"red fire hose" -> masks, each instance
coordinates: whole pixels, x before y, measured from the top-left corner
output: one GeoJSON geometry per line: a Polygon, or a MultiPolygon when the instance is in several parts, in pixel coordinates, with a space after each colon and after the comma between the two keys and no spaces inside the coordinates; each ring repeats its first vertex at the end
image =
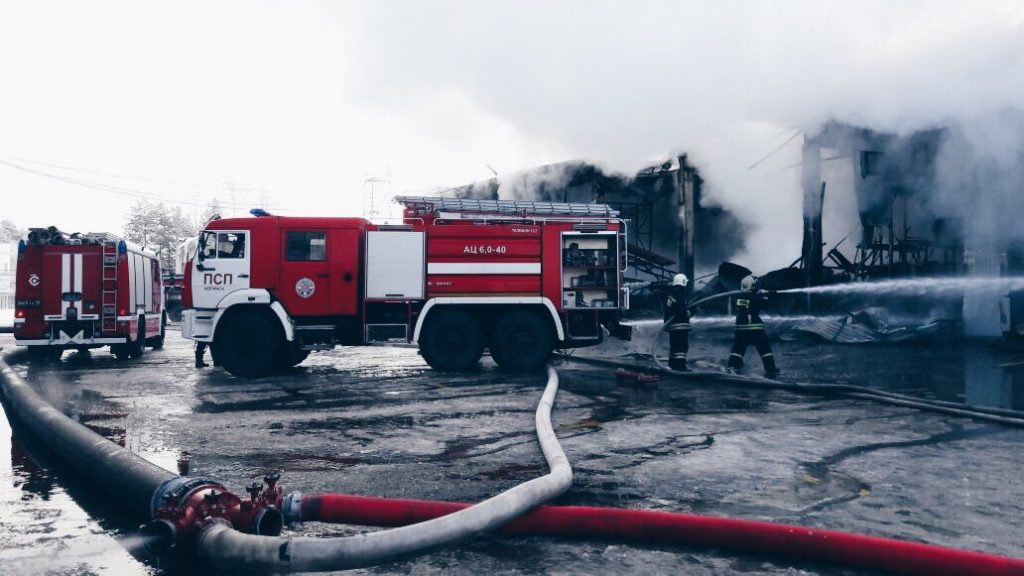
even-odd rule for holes
{"type": "MultiPolygon", "coordinates": [[[[712,547],[906,574],[955,575],[1024,575],[1024,560],[931,545],[802,526],[666,512],[578,506],[542,506],[499,529],[502,534],[622,539],[712,547]]],[[[466,508],[470,504],[329,494],[301,496],[301,520],[377,526],[403,526],[442,516],[466,508]]]]}

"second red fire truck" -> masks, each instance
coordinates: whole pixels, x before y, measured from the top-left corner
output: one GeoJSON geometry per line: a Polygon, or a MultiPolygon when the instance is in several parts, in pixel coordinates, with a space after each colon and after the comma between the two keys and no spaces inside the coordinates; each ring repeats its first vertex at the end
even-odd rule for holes
{"type": "Polygon", "coordinates": [[[51,227],[31,229],[26,239],[19,242],[16,277],[14,335],[17,345],[28,346],[31,356],[42,359],[58,357],[64,349],[86,349],[108,346],[118,358],[136,358],[142,355],[146,347],[158,348],[163,346],[166,322],[163,307],[160,263],[155,254],[111,234],[67,234],[51,227]]]}
{"type": "Polygon", "coordinates": [[[624,221],[608,205],[415,197],[398,197],[405,208],[402,225],[378,225],[361,218],[310,218],[269,216],[256,211],[257,217],[215,220],[201,233],[197,253],[186,271],[182,333],[186,338],[210,343],[214,361],[235,375],[257,376],[300,363],[312,350],[387,342],[417,342],[424,360],[436,369],[456,371],[475,367],[486,348],[499,366],[513,370],[535,370],[545,365],[554,349],[600,344],[606,330],[615,337],[629,338],[629,328],[618,324],[619,311],[628,308],[628,292],[622,281],[627,262],[624,221]]]}

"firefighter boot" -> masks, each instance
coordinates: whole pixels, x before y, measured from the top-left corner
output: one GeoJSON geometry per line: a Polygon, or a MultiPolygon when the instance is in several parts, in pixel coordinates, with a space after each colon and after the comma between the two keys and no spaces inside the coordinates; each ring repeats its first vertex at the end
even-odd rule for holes
{"type": "Polygon", "coordinates": [[[204,368],[208,366],[204,361],[205,350],[206,346],[204,345],[197,344],[195,351],[195,369],[204,368]]]}
{"type": "Polygon", "coordinates": [[[670,369],[677,371],[689,371],[687,364],[687,358],[685,353],[680,356],[674,353],[670,359],[669,364],[670,369]]]}
{"type": "Polygon", "coordinates": [[[780,372],[776,366],[773,353],[770,352],[761,356],[765,371],[765,377],[772,379],[776,378],[780,372]]]}

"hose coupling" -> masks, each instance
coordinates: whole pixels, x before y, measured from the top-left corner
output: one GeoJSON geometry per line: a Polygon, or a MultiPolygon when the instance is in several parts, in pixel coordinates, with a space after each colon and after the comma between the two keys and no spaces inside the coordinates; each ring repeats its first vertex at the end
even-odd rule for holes
{"type": "Polygon", "coordinates": [[[281,501],[281,510],[286,524],[290,526],[296,526],[301,524],[302,520],[302,493],[298,491],[294,491],[284,496],[281,501]]]}

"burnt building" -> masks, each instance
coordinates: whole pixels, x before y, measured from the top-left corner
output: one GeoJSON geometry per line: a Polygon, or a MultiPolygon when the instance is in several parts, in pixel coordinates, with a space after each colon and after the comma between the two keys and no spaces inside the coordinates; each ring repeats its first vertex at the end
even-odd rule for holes
{"type": "Polygon", "coordinates": [[[575,161],[547,165],[447,190],[446,194],[462,197],[570,202],[597,202],[612,205],[626,223],[629,248],[629,267],[626,278],[639,289],[665,284],[679,270],[691,277],[715,270],[719,263],[742,248],[743,229],[737,219],[719,207],[706,205],[703,199],[703,180],[697,169],[689,163],[686,156],[679,156],[630,176],[609,173],[590,163],[575,161]]]}
{"type": "MultiPolygon", "coordinates": [[[[1017,222],[1024,206],[1024,147],[995,150],[970,138],[970,128],[954,125],[902,134],[886,133],[831,121],[816,133],[805,138],[801,166],[801,184],[804,201],[804,233],[799,265],[801,285],[812,286],[834,282],[914,277],[1003,277],[1024,274],[1024,237],[1017,222]],[[854,234],[841,240],[826,228],[823,216],[832,201],[855,206],[856,214],[846,214],[845,224],[853,223],[854,234]]],[[[959,305],[968,335],[993,336],[1013,330],[1013,324],[1024,324],[1024,319],[1010,320],[1011,310],[1020,309],[1020,295],[966,293],[959,305]]],[[[1024,126],[1021,115],[1015,114],[1007,121],[1024,126]]]]}

